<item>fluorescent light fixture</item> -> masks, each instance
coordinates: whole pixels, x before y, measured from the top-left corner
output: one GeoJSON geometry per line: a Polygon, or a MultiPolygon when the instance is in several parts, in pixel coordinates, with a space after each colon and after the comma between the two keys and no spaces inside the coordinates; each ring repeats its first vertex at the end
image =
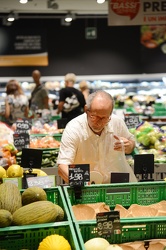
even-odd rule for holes
{"type": "Polygon", "coordinates": [[[98,4],[102,4],[106,1],[104,0],[97,0],[97,1],[98,4]]]}
{"type": "Polygon", "coordinates": [[[18,1],[22,4],[25,4],[29,1],[27,0],[20,0],[18,1]]]}

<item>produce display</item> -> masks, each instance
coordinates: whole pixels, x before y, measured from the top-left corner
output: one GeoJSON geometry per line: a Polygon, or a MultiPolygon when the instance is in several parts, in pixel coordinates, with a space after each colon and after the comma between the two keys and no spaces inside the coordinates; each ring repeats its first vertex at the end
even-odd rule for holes
{"type": "Polygon", "coordinates": [[[59,148],[60,146],[60,142],[53,138],[53,136],[46,136],[44,137],[35,137],[31,138],[29,148],[59,148]]]}
{"type": "Polygon", "coordinates": [[[31,126],[30,134],[54,134],[59,133],[59,131],[57,127],[57,123],[56,121],[48,123],[44,123],[44,124],[39,121],[35,121],[37,122],[33,123],[32,128],[31,126]]]}
{"type": "Polygon", "coordinates": [[[139,154],[146,154],[151,153],[149,154],[154,154],[154,162],[157,163],[166,163],[166,126],[162,126],[160,127],[156,125],[154,125],[149,122],[145,121],[146,122],[142,122],[135,128],[130,129],[130,132],[135,136],[137,143],[136,147],[138,151],[139,154]]]}
{"type": "Polygon", "coordinates": [[[0,227],[6,227],[11,225],[24,226],[22,225],[40,224],[61,221],[64,219],[64,211],[59,205],[47,200],[47,196],[44,190],[38,187],[34,187],[28,188],[21,194],[19,189],[14,183],[10,182],[5,182],[0,185],[0,227]]]}

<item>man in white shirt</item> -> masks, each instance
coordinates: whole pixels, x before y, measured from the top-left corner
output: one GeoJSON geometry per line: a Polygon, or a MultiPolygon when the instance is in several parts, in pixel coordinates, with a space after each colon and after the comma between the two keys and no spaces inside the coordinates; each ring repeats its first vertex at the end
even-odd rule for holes
{"type": "Polygon", "coordinates": [[[88,96],[85,108],[85,113],[75,118],[67,124],[62,136],[60,150],[57,161],[58,165],[58,172],[64,181],[68,183],[68,164],[90,164],[90,171],[99,172],[102,176],[102,183],[110,183],[110,177],[112,172],[126,172],[130,174],[130,182],[135,182],[137,180],[131,168],[126,160],[125,154],[129,154],[133,151],[135,144],[134,136],[130,133],[123,119],[113,114],[114,102],[111,95],[104,91],[96,91],[88,96]]]}

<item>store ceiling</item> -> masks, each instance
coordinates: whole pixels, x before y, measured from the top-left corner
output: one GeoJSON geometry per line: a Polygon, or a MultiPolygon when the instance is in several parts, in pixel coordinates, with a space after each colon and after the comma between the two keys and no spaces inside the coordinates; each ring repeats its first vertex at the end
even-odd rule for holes
{"type": "Polygon", "coordinates": [[[18,18],[34,18],[32,17],[38,18],[42,16],[43,14],[43,17],[52,16],[54,15],[54,18],[58,18],[58,16],[65,14],[69,12],[76,15],[81,18],[96,17],[107,17],[108,9],[108,1],[102,4],[98,4],[95,0],[29,0],[27,4],[23,4],[19,3],[19,0],[0,0],[0,17],[2,18],[6,15],[7,15],[11,12],[18,14],[18,18]]]}

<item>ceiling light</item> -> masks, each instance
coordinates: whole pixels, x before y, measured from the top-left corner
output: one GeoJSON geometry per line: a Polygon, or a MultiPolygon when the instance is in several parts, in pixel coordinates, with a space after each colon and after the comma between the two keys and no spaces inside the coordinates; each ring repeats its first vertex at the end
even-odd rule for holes
{"type": "Polygon", "coordinates": [[[16,19],[15,18],[13,14],[9,14],[8,18],[7,16],[7,20],[8,22],[12,22],[16,19]]]}
{"type": "Polygon", "coordinates": [[[98,4],[102,4],[106,1],[104,0],[97,0],[97,1],[98,4]]]}
{"type": "Polygon", "coordinates": [[[69,13],[65,16],[65,21],[67,22],[71,22],[73,19],[72,15],[69,13]]]}
{"type": "Polygon", "coordinates": [[[12,22],[16,19],[18,18],[18,14],[17,14],[13,12],[12,12],[8,15],[7,20],[8,22],[12,22]]]}
{"type": "Polygon", "coordinates": [[[27,0],[20,0],[18,1],[22,4],[25,4],[29,1],[27,0]]]}

